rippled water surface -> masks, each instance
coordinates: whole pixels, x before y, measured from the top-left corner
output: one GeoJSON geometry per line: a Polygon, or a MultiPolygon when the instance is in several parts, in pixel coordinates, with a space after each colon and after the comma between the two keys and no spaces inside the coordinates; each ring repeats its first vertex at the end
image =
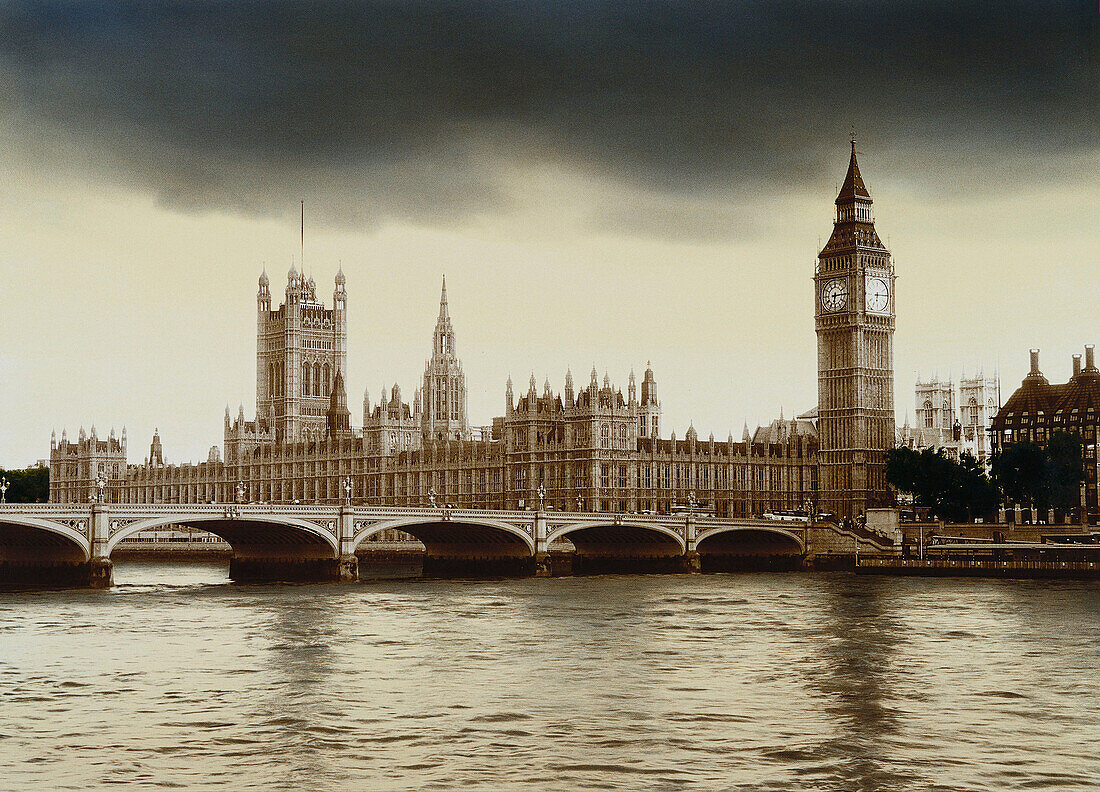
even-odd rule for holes
{"type": "Polygon", "coordinates": [[[767,789],[921,790],[1096,789],[1100,781],[1100,583],[858,577],[847,574],[766,574],[604,577],[483,581],[394,580],[347,585],[239,586],[227,584],[223,564],[119,563],[115,590],[0,594],[0,788],[97,788],[120,781],[146,787],[258,788],[767,789]]]}

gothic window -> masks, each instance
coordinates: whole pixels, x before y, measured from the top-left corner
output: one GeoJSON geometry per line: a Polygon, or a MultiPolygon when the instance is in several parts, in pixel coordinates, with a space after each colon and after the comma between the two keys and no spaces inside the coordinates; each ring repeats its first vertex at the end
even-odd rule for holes
{"type": "Polygon", "coordinates": [[[314,375],[310,392],[310,395],[315,396],[321,395],[321,387],[322,371],[320,362],[319,363],[314,364],[314,375]]]}
{"type": "Polygon", "coordinates": [[[979,422],[979,408],[975,398],[971,398],[969,403],[970,419],[970,423],[976,426],[979,422]]]}
{"type": "Polygon", "coordinates": [[[619,427],[619,434],[620,448],[626,448],[627,444],[627,438],[628,434],[626,425],[624,424],[619,427]]]}
{"type": "Polygon", "coordinates": [[[325,363],[323,367],[323,391],[320,395],[327,397],[330,395],[331,379],[331,373],[329,364],[325,363]]]}
{"type": "Polygon", "coordinates": [[[930,400],[926,400],[923,406],[925,413],[925,428],[932,428],[934,417],[932,402],[930,400]]]}
{"type": "Polygon", "coordinates": [[[610,448],[610,426],[604,423],[601,427],[601,448],[610,448]]]}
{"type": "Polygon", "coordinates": [[[306,396],[311,395],[311,366],[307,363],[302,363],[302,372],[301,395],[306,396]]]}

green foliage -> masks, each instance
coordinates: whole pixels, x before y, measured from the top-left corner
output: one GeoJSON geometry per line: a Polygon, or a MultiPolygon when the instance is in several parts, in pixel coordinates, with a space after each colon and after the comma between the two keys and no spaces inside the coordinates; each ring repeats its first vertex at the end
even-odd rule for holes
{"type": "Polygon", "coordinates": [[[986,514],[996,508],[1000,497],[997,489],[990,480],[980,462],[968,453],[962,453],[959,462],[947,457],[942,450],[926,449],[918,451],[903,447],[890,450],[886,458],[886,477],[888,482],[898,490],[912,494],[916,505],[930,508],[937,517],[955,521],[970,521],[974,516],[986,514]]]}
{"type": "Polygon", "coordinates": [[[1002,452],[994,456],[992,463],[993,476],[1008,500],[1029,508],[1045,508],[1049,500],[1049,493],[1046,488],[1046,456],[1042,447],[1029,441],[1022,441],[1012,445],[1002,452]]]}
{"type": "Polygon", "coordinates": [[[1026,507],[1045,511],[1050,508],[1068,509],[1079,505],[1079,487],[1084,478],[1082,444],[1078,434],[1064,431],[1054,431],[1044,447],[1029,441],[1015,443],[993,459],[993,474],[1008,500],[1026,507]]]}
{"type": "Polygon", "coordinates": [[[1080,485],[1084,481],[1083,448],[1080,436],[1076,433],[1057,431],[1052,434],[1046,447],[1048,488],[1050,492],[1051,504],[1054,508],[1069,509],[1080,505],[1080,485]]]}
{"type": "Polygon", "coordinates": [[[5,478],[9,481],[9,487],[6,492],[6,502],[11,503],[26,503],[47,502],[49,497],[49,468],[37,468],[6,470],[0,468],[0,477],[5,478]]]}

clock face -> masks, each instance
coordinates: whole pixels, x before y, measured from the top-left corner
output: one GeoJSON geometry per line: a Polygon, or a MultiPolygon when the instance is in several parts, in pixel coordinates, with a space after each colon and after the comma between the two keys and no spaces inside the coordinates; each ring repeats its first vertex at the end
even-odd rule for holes
{"type": "Polygon", "coordinates": [[[887,312],[890,304],[890,296],[889,287],[886,279],[879,277],[868,277],[866,283],[866,309],[871,312],[882,313],[887,312]]]}
{"type": "Polygon", "coordinates": [[[824,311],[829,312],[834,312],[842,310],[847,305],[848,295],[848,289],[847,282],[843,279],[835,279],[826,282],[823,286],[821,292],[821,305],[824,311]]]}

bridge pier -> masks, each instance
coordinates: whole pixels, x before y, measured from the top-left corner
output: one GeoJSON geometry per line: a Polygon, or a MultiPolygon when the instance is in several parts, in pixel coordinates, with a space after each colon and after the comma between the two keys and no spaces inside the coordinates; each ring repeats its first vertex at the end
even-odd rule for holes
{"type": "Polygon", "coordinates": [[[359,561],[356,555],[353,553],[342,555],[338,561],[338,582],[344,583],[351,582],[358,582],[359,578],[359,561]]]}
{"type": "Polygon", "coordinates": [[[544,551],[535,555],[535,577],[552,577],[552,560],[549,553],[544,551]]]}
{"type": "Polygon", "coordinates": [[[681,557],[681,563],[682,571],[688,573],[700,573],[702,569],[700,556],[698,552],[694,550],[690,550],[681,557]]]}
{"type": "Polygon", "coordinates": [[[87,562],[88,574],[88,587],[95,589],[108,589],[113,587],[113,562],[109,557],[93,557],[87,562]]]}

